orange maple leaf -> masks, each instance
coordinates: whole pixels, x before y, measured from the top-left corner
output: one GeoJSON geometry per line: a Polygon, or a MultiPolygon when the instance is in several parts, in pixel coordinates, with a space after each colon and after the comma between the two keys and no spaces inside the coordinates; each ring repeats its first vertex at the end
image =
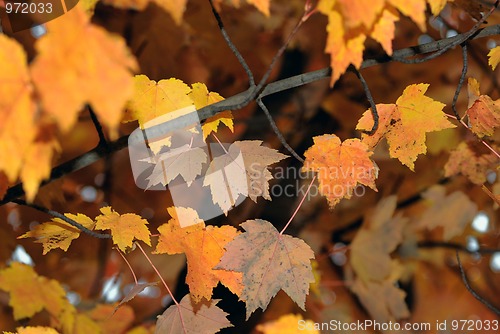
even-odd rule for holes
{"type": "Polygon", "coordinates": [[[234,326],[227,319],[228,314],[215,305],[221,300],[212,300],[207,303],[203,303],[199,309],[195,311],[191,302],[189,295],[185,295],[179,303],[179,306],[173,305],[166,309],[163,314],[159,316],[156,325],[155,333],[160,334],[176,334],[180,333],[187,334],[213,334],[218,333],[221,329],[234,326]]]}
{"type": "Polygon", "coordinates": [[[66,298],[66,293],[64,289],[57,281],[40,276],[30,266],[17,262],[13,262],[9,267],[5,268],[0,271],[0,290],[8,292],[10,296],[9,305],[13,308],[15,320],[31,317],[45,308],[53,317],[58,317],[65,308],[70,305],[66,298]]]}
{"type": "Polygon", "coordinates": [[[4,64],[9,64],[0,71],[0,95],[2,98],[0,105],[0,170],[4,171],[10,182],[15,182],[23,165],[25,156],[37,133],[35,121],[36,106],[32,96],[34,91],[27,66],[26,54],[22,46],[14,40],[2,34],[0,37],[0,61],[4,64]]]}
{"type": "Polygon", "coordinates": [[[96,217],[96,223],[95,228],[99,230],[111,230],[112,237],[113,241],[121,251],[126,252],[131,248],[135,239],[140,240],[151,246],[150,237],[150,232],[146,225],[148,224],[147,220],[143,219],[139,216],[135,214],[130,214],[130,213],[121,215],[108,206],[100,209],[102,214],[96,217]]]}
{"type": "Polygon", "coordinates": [[[314,276],[312,272],[311,261],[314,257],[313,251],[303,240],[286,235],[281,235],[270,222],[259,219],[246,221],[240,225],[245,231],[225,246],[226,252],[222,257],[220,262],[215,268],[243,272],[243,290],[240,298],[246,302],[246,319],[258,308],[265,310],[271,299],[282,288],[303,310],[305,306],[305,299],[309,289],[310,283],[314,282],[314,276]]]}
{"type": "MultiPolygon", "coordinates": [[[[34,229],[18,237],[19,238],[25,238],[30,237],[38,239],[35,242],[43,244],[43,254],[45,255],[51,250],[58,248],[67,251],[72,241],[79,237],[81,231],[59,218],[53,218],[52,221],[36,225],[34,229]]],[[[95,222],[84,214],[79,214],[75,215],[66,213],[65,216],[79,223],[89,229],[92,230],[95,224],[95,222]]]]}
{"type": "Polygon", "coordinates": [[[488,136],[492,136],[496,128],[500,127],[500,100],[493,101],[488,95],[480,95],[479,82],[473,78],[469,78],[468,82],[469,100],[469,106],[467,113],[472,131],[479,137],[488,136]]]}
{"type": "MultiPolygon", "coordinates": [[[[411,18],[423,32],[426,28],[426,0],[372,0],[368,6],[364,0],[319,0],[317,10],[328,17],[327,31],[328,35],[325,51],[331,55],[331,63],[332,73],[331,82],[332,86],[351,64],[359,68],[363,59],[364,44],[368,36],[380,42],[387,54],[392,55],[392,41],[394,37],[395,24],[400,18],[399,12],[411,18]]],[[[442,0],[430,0],[433,5],[433,13],[442,10],[444,4],[434,2],[442,0]]]]}
{"type": "MultiPolygon", "coordinates": [[[[425,154],[427,150],[425,143],[426,133],[456,127],[448,121],[446,115],[441,111],[445,105],[424,95],[428,88],[429,84],[415,84],[407,87],[398,99],[395,104],[377,104],[377,109],[379,116],[379,125],[377,131],[372,135],[362,134],[362,142],[366,144],[369,148],[374,148],[384,136],[386,138],[389,145],[390,156],[399,160],[413,171],[415,162],[419,154],[425,154]]],[[[371,130],[373,123],[373,119],[371,114],[371,110],[367,110],[359,120],[356,129],[361,130],[371,130]]]]}
{"type": "Polygon", "coordinates": [[[192,208],[172,207],[167,209],[172,218],[168,223],[161,225],[158,229],[160,234],[158,243],[154,253],[159,254],[165,253],[170,254],[186,253],[188,270],[186,281],[190,288],[190,295],[195,303],[199,302],[204,298],[209,301],[212,295],[212,291],[217,285],[220,282],[227,287],[234,293],[239,296],[242,289],[242,274],[237,272],[218,269],[213,269],[219,262],[225,252],[224,247],[240,233],[233,227],[226,225],[220,227],[206,226],[202,220],[198,218],[196,213],[192,208]],[[183,220],[188,216],[199,223],[181,228],[178,215],[183,215],[183,220]]]}
{"type": "Polygon", "coordinates": [[[378,175],[378,166],[369,158],[373,153],[369,151],[368,147],[358,139],[349,139],[343,142],[335,135],[321,135],[313,138],[315,144],[307,150],[304,154],[306,158],[303,168],[304,171],[313,171],[317,173],[320,186],[319,190],[322,195],[326,197],[331,208],[338,204],[342,198],[351,198],[355,187],[359,184],[364,185],[376,190],[375,180],[378,175]]]}
{"type": "Polygon", "coordinates": [[[78,114],[85,103],[89,103],[94,109],[101,122],[109,127],[112,137],[116,137],[116,131],[122,117],[122,113],[126,103],[133,93],[132,71],[137,69],[136,61],[130,54],[123,39],[112,35],[102,28],[91,23],[89,18],[81,6],[77,5],[69,12],[47,23],[48,33],[36,41],[35,46],[38,54],[31,66],[31,72],[45,112],[52,116],[57,122],[61,130],[65,132],[71,129],[77,119],[78,114]]]}

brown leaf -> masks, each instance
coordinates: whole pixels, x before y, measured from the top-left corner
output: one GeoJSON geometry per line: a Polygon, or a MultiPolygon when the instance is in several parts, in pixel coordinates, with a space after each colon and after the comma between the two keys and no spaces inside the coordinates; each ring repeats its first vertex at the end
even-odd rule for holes
{"type": "Polygon", "coordinates": [[[241,224],[246,232],[235,237],[233,241],[226,245],[226,251],[216,269],[234,270],[243,273],[243,291],[240,298],[246,302],[246,319],[258,308],[266,309],[271,299],[280,289],[284,290],[303,310],[305,306],[305,298],[308,293],[310,283],[314,282],[314,276],[312,272],[311,261],[314,257],[313,251],[303,240],[286,235],[281,235],[269,221],[257,219],[247,221],[241,224]]]}
{"type": "Polygon", "coordinates": [[[195,313],[192,306],[189,295],[185,295],[180,302],[179,306],[173,305],[166,309],[162,315],[158,316],[155,332],[155,334],[213,334],[218,332],[223,328],[232,327],[232,325],[227,319],[228,314],[215,305],[221,300],[211,300],[208,305],[204,303],[195,313]]]}

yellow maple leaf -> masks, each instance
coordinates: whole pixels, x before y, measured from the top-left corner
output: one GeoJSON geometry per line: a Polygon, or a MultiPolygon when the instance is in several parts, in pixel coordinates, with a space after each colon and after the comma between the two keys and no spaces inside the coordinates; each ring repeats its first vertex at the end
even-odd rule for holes
{"type": "Polygon", "coordinates": [[[99,230],[111,230],[112,237],[113,241],[121,251],[125,252],[132,247],[134,239],[141,240],[151,247],[150,236],[150,232],[146,225],[148,224],[147,220],[143,219],[139,216],[135,214],[130,214],[130,213],[121,215],[108,206],[100,209],[102,214],[96,217],[96,223],[95,228],[99,230]]]}
{"type": "Polygon", "coordinates": [[[0,94],[1,98],[0,107],[0,170],[4,171],[10,182],[15,182],[17,179],[24,160],[25,155],[36,135],[36,129],[35,118],[36,106],[33,99],[33,88],[27,66],[26,54],[22,46],[13,39],[1,34],[0,37],[0,62],[3,64],[9,64],[0,71],[0,94]]]}
{"type": "Polygon", "coordinates": [[[89,17],[81,6],[77,5],[69,12],[47,23],[47,34],[38,39],[35,46],[38,54],[31,66],[31,72],[45,112],[52,116],[57,122],[62,131],[67,132],[75,124],[79,112],[86,102],[91,105],[102,123],[110,128],[110,137],[116,137],[116,131],[122,117],[122,113],[126,103],[133,93],[133,80],[131,71],[138,69],[136,61],[130,54],[123,39],[112,35],[102,28],[91,23],[89,17]]]}
{"type": "Polygon", "coordinates": [[[488,56],[488,62],[494,71],[500,62],[500,46],[497,46],[489,51],[488,56]]]}
{"type": "MultiPolygon", "coordinates": [[[[446,115],[441,111],[445,105],[424,95],[428,88],[429,84],[415,84],[407,87],[398,99],[395,104],[377,104],[377,109],[379,116],[379,125],[377,131],[372,135],[362,134],[362,141],[370,148],[374,148],[382,138],[386,138],[389,145],[390,156],[399,160],[413,171],[415,162],[419,154],[426,154],[426,148],[425,141],[427,132],[437,131],[449,128],[454,128],[455,126],[447,120],[446,115]]],[[[360,119],[355,129],[368,131],[373,127],[373,119],[371,114],[371,110],[367,110],[360,119]]]]}
{"type": "Polygon", "coordinates": [[[447,2],[452,2],[455,0],[428,0],[427,2],[429,3],[431,10],[432,14],[436,16],[438,15],[445,6],[447,2]]]}
{"type": "Polygon", "coordinates": [[[492,136],[496,128],[500,127],[500,99],[494,101],[487,95],[481,95],[479,89],[479,82],[473,78],[469,78],[468,82],[469,100],[469,106],[467,113],[472,131],[479,137],[492,136]]]}
{"type": "Polygon", "coordinates": [[[338,204],[342,198],[351,198],[355,187],[359,184],[364,185],[376,190],[375,180],[378,175],[378,168],[370,158],[373,153],[369,151],[368,147],[358,139],[349,139],[343,142],[335,135],[324,135],[313,137],[314,145],[309,148],[304,154],[306,159],[302,168],[305,171],[316,171],[320,186],[319,190],[322,195],[326,197],[331,208],[338,204]]]}
{"type": "Polygon", "coordinates": [[[304,320],[300,314],[288,314],[282,316],[278,319],[273,321],[267,322],[263,324],[259,324],[256,329],[264,334],[298,334],[302,333],[317,334],[321,333],[314,327],[315,323],[311,320],[304,320]]]}
{"type": "Polygon", "coordinates": [[[225,252],[224,247],[238,235],[240,234],[234,227],[227,225],[219,227],[209,226],[205,226],[203,220],[199,219],[195,211],[191,208],[171,207],[167,209],[172,218],[168,223],[161,225],[158,229],[160,234],[158,244],[154,253],[159,254],[165,253],[172,254],[185,253],[187,258],[188,271],[186,281],[190,288],[190,293],[192,298],[195,303],[200,302],[204,298],[209,301],[212,295],[212,291],[217,285],[219,281],[235,294],[239,296],[242,290],[242,273],[220,269],[213,269],[219,262],[225,252]],[[185,220],[188,215],[192,221],[198,223],[185,227],[181,227],[179,215],[183,215],[182,220],[185,220]]]}
{"type": "MultiPolygon", "coordinates": [[[[215,92],[209,92],[205,84],[201,83],[193,83],[191,92],[187,95],[192,99],[195,106],[198,110],[208,105],[224,100],[224,98],[215,92]]],[[[203,134],[205,140],[209,134],[213,132],[217,132],[218,126],[222,123],[226,125],[234,133],[233,116],[231,111],[223,111],[214,116],[207,119],[202,126],[203,134]]]]}
{"type": "Polygon", "coordinates": [[[53,317],[58,317],[59,315],[69,303],[66,298],[66,293],[62,286],[57,281],[40,276],[30,266],[17,262],[13,262],[9,267],[5,268],[0,271],[0,290],[8,292],[10,296],[9,305],[13,308],[15,320],[31,317],[45,308],[53,317]]]}
{"type": "MultiPolygon", "coordinates": [[[[167,115],[172,112],[193,105],[192,101],[188,96],[191,90],[189,86],[184,83],[180,80],[174,78],[161,80],[157,82],[144,75],[136,75],[134,78],[134,93],[129,105],[127,113],[126,121],[138,120],[140,126],[143,129],[146,123],[162,115],[167,115]]],[[[167,118],[162,117],[162,121],[167,121],[179,116],[177,113],[172,113],[172,116],[167,118]]]]}
{"type": "Polygon", "coordinates": [[[24,159],[24,163],[21,169],[20,176],[23,182],[23,188],[26,194],[26,198],[29,202],[33,201],[38,191],[39,186],[42,181],[50,176],[53,156],[55,152],[60,152],[61,150],[60,146],[53,133],[49,133],[47,134],[42,134],[42,136],[30,144],[26,152],[24,159]]]}
{"type": "MultiPolygon", "coordinates": [[[[26,238],[30,237],[38,239],[35,242],[43,244],[43,254],[45,255],[51,250],[58,248],[67,251],[72,241],[79,237],[81,231],[59,218],[53,218],[52,221],[36,225],[34,229],[18,237],[19,238],[26,238]]],[[[79,214],[75,215],[67,213],[64,215],[91,230],[95,227],[95,222],[84,214],[79,214]]]]}
{"type": "Polygon", "coordinates": [[[20,327],[16,328],[16,333],[8,332],[2,332],[5,334],[56,334],[60,333],[58,332],[54,329],[49,327],[35,326],[29,326],[27,327],[20,327]]]}

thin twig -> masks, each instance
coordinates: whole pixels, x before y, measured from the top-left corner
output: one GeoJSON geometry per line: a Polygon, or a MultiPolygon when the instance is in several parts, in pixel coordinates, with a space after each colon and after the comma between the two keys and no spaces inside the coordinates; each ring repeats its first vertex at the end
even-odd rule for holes
{"type": "Polygon", "coordinates": [[[461,44],[462,48],[463,66],[461,76],[454,95],[452,103],[452,109],[457,120],[460,121],[460,116],[456,108],[456,106],[460,92],[462,88],[468,69],[467,43],[463,43],[462,46],[461,44]]]}
{"type": "Polygon", "coordinates": [[[378,129],[379,121],[379,116],[377,110],[377,108],[369,87],[366,81],[362,75],[360,71],[353,66],[351,65],[350,67],[356,75],[360,81],[364,90],[366,97],[369,102],[374,124],[371,130],[367,131],[362,131],[365,133],[369,135],[373,135],[376,131],[378,129]]]}
{"type": "Polygon", "coordinates": [[[91,230],[77,222],[60,213],[38,205],[29,203],[23,200],[17,199],[10,201],[16,204],[26,206],[48,214],[54,217],[58,218],[62,220],[83,232],[93,237],[101,239],[110,239],[112,235],[103,233],[98,233],[91,230]]]}
{"type": "Polygon", "coordinates": [[[254,88],[255,84],[255,80],[252,72],[244,58],[236,47],[227,33],[222,20],[218,12],[214,6],[213,1],[209,0],[210,5],[214,16],[217,22],[220,31],[226,43],[236,57],[239,62],[245,71],[248,77],[249,81],[249,86],[254,88]]]}
{"type": "Polygon", "coordinates": [[[459,39],[432,54],[422,58],[411,59],[407,59],[403,57],[396,57],[392,56],[393,60],[407,64],[416,64],[425,62],[434,59],[448,51],[458,45],[462,44],[468,40],[476,34],[480,27],[486,20],[495,10],[498,6],[500,0],[497,0],[489,11],[467,32],[461,35],[459,39]]]}
{"type": "Polygon", "coordinates": [[[258,99],[257,98],[257,103],[259,106],[264,112],[274,132],[281,143],[288,151],[293,156],[299,161],[303,163],[304,159],[298,155],[298,153],[289,145],[281,132],[274,121],[273,118],[268,109],[265,105],[262,100],[258,99]]]}
{"type": "Polygon", "coordinates": [[[97,116],[89,104],[87,107],[89,111],[90,116],[96,130],[99,137],[99,144],[106,148],[108,148],[108,143],[104,134],[102,126],[100,122],[99,121],[97,116]]]}
{"type": "Polygon", "coordinates": [[[492,254],[500,252],[500,249],[486,248],[479,248],[475,250],[472,250],[461,244],[451,242],[435,241],[422,241],[417,243],[418,248],[439,248],[454,249],[454,250],[470,254],[492,254]]]}
{"type": "Polygon", "coordinates": [[[476,299],[487,307],[497,315],[500,316],[500,310],[494,306],[489,302],[479,295],[470,285],[467,278],[461,262],[458,250],[456,252],[456,256],[460,271],[462,279],[463,282],[467,289],[473,296],[476,299]]]}

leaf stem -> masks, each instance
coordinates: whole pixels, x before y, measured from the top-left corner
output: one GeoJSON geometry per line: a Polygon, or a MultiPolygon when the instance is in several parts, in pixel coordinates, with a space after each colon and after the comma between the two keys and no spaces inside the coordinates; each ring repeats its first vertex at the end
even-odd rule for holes
{"type": "Polygon", "coordinates": [[[292,215],[287,223],[284,227],[279,234],[282,235],[298,212],[302,205],[304,201],[308,195],[313,184],[316,179],[317,175],[315,175],[311,181],[303,197],[292,215]]]}
{"type": "Polygon", "coordinates": [[[117,251],[123,259],[129,268],[131,272],[136,285],[138,284],[138,281],[135,273],[132,267],[122,252],[118,249],[117,250],[117,251]]]}

